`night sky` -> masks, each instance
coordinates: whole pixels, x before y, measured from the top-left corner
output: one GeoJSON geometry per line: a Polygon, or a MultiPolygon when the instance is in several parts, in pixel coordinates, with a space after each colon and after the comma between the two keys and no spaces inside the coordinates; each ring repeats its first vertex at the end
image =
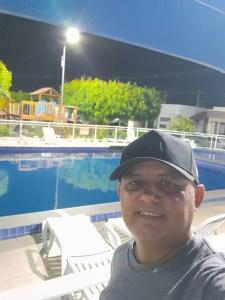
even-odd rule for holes
{"type": "MultiPolygon", "coordinates": [[[[225,75],[219,72],[203,66],[164,54],[150,50],[86,33],[82,33],[80,44],[73,47],[67,45],[65,81],[78,78],[84,75],[107,80],[112,79],[135,82],[140,85],[154,86],[162,91],[163,98],[168,103],[179,103],[183,104],[196,105],[197,99],[197,95],[200,95],[200,105],[207,107],[218,106],[225,106],[225,75]]],[[[43,87],[51,86],[59,90],[61,81],[61,70],[60,63],[64,41],[64,28],[60,27],[4,14],[0,14],[0,58],[13,73],[13,83],[12,90],[25,90],[30,92],[36,89],[43,87]]]]}

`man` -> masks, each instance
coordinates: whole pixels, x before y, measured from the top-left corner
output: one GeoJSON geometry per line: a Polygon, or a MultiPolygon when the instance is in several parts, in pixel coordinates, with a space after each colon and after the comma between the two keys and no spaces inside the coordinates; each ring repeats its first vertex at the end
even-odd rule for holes
{"type": "Polygon", "coordinates": [[[120,165],[110,176],[111,180],[119,179],[118,191],[124,220],[127,226],[134,236],[134,240],[127,242],[116,249],[111,266],[111,278],[108,285],[101,295],[100,300],[140,300],[144,299],[153,300],[225,300],[225,256],[214,251],[205,240],[192,232],[191,227],[194,212],[200,205],[204,197],[204,186],[199,184],[198,173],[192,150],[189,144],[166,133],[152,130],[128,145],[122,153],[120,165]]]}

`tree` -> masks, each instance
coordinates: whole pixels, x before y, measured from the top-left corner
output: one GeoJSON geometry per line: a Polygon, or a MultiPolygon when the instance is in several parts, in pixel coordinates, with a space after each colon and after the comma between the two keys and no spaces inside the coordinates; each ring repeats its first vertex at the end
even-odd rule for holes
{"type": "Polygon", "coordinates": [[[30,100],[30,94],[27,92],[20,90],[16,92],[14,91],[11,92],[11,99],[14,101],[19,102],[23,100],[30,100]]]}
{"type": "Polygon", "coordinates": [[[5,98],[5,97],[8,98],[10,97],[10,91],[9,91],[11,86],[12,80],[12,74],[7,68],[5,64],[0,60],[0,97],[5,98]]]}
{"type": "Polygon", "coordinates": [[[184,131],[193,132],[195,129],[195,125],[193,121],[187,118],[180,116],[178,116],[171,121],[170,126],[169,126],[171,130],[184,131]]]}
{"type": "Polygon", "coordinates": [[[80,112],[85,119],[93,123],[104,124],[109,123],[111,119],[118,118],[124,122],[128,122],[129,119],[139,121],[144,123],[147,119],[152,124],[154,120],[158,115],[160,110],[160,104],[161,104],[159,92],[154,88],[140,87],[130,82],[124,83],[110,79],[108,82],[102,80],[82,77],[81,79],[65,83],[64,95],[65,103],[68,105],[78,106],[80,112]]]}
{"type": "Polygon", "coordinates": [[[7,69],[6,65],[0,60],[0,109],[4,109],[6,107],[7,101],[8,101],[10,97],[10,93],[9,88],[10,90],[12,80],[12,76],[11,72],[7,69]]]}

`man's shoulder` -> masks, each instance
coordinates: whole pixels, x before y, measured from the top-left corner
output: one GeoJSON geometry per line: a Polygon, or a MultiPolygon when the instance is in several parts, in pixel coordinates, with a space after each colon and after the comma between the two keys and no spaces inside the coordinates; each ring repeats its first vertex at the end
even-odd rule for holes
{"type": "Polygon", "coordinates": [[[204,259],[203,260],[201,265],[201,269],[204,270],[219,270],[225,274],[225,253],[217,252],[214,253],[208,256],[204,259]]]}
{"type": "Polygon", "coordinates": [[[220,300],[225,300],[225,255],[222,253],[217,253],[210,250],[204,253],[204,249],[199,248],[199,255],[195,256],[193,260],[189,260],[189,264],[183,274],[178,280],[176,284],[171,291],[170,296],[168,296],[168,299],[189,299],[196,300],[200,299],[209,300],[213,299],[220,300]],[[200,255],[200,250],[203,252],[200,255]]]}
{"type": "Polygon", "coordinates": [[[220,252],[217,252],[215,248],[203,238],[197,235],[193,237],[193,242],[192,244],[194,249],[196,250],[195,255],[194,261],[194,265],[196,264],[201,266],[201,269],[207,269],[212,268],[210,269],[220,268],[225,271],[225,251],[224,253],[220,252]]]}
{"type": "Polygon", "coordinates": [[[220,300],[225,299],[225,254],[223,253],[214,253],[205,259],[202,263],[199,271],[199,283],[201,280],[201,285],[205,295],[205,299],[216,299],[220,300]]]}

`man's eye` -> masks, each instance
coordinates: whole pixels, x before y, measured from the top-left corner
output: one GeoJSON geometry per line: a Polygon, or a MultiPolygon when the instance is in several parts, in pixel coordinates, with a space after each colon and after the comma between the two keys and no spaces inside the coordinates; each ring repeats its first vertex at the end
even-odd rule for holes
{"type": "Polygon", "coordinates": [[[126,185],[126,189],[129,191],[136,190],[140,189],[143,185],[142,181],[138,180],[131,180],[133,181],[128,181],[126,185]]]}
{"type": "Polygon", "coordinates": [[[172,181],[168,180],[162,180],[160,183],[162,189],[167,192],[170,193],[177,193],[182,191],[182,187],[181,187],[172,181]]]}

